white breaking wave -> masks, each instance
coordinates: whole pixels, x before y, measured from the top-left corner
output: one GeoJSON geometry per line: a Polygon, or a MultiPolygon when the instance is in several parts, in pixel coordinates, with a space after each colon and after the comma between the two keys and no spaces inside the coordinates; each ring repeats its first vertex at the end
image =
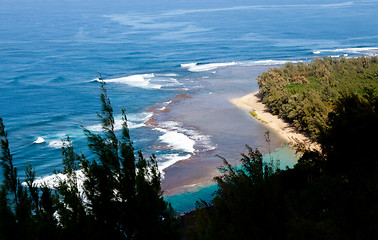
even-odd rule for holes
{"type": "Polygon", "coordinates": [[[162,111],[166,109],[166,107],[173,101],[169,100],[171,101],[164,102],[162,103],[162,107],[158,108],[159,111],[162,111]]]}
{"type": "MultiPolygon", "coordinates": [[[[127,123],[129,129],[133,129],[137,128],[144,127],[146,122],[153,116],[153,112],[143,112],[139,113],[135,113],[127,114],[128,119],[127,123]]],[[[55,149],[61,149],[66,141],[64,140],[65,136],[65,134],[58,134],[50,138],[44,139],[43,137],[39,137],[33,142],[36,144],[46,143],[48,147],[55,149]]],[[[121,130],[123,122],[122,117],[121,115],[115,117],[114,130],[121,130]]],[[[102,125],[100,124],[94,124],[96,125],[91,125],[84,127],[87,129],[93,132],[102,132],[102,125]]]]}
{"type": "Polygon", "coordinates": [[[345,53],[341,55],[344,55],[348,53],[353,54],[363,54],[371,56],[376,55],[378,54],[378,47],[357,47],[355,48],[349,48],[331,49],[327,49],[317,50],[313,51],[313,54],[330,53],[345,53]]]}
{"type": "MultiPolygon", "coordinates": [[[[143,88],[148,89],[160,89],[162,86],[158,84],[153,84],[150,82],[153,77],[154,79],[154,75],[153,73],[151,74],[141,74],[133,75],[125,77],[110,79],[101,80],[106,83],[115,83],[126,84],[130,86],[143,88]]],[[[99,78],[95,80],[100,81],[99,78]]]]}
{"type": "Polygon", "coordinates": [[[137,87],[147,89],[160,89],[163,87],[170,87],[174,86],[183,85],[176,80],[178,79],[172,78],[178,75],[173,73],[161,74],[156,74],[150,73],[152,74],[139,74],[123,77],[111,79],[105,79],[101,80],[97,78],[93,81],[98,81],[98,82],[102,81],[106,83],[113,83],[126,84],[133,87],[137,87]]]}
{"type": "MultiPolygon", "coordinates": [[[[96,132],[100,132],[104,129],[102,129],[102,124],[95,124],[97,125],[92,125],[85,128],[89,130],[89,131],[96,132]]],[[[115,119],[114,122],[114,130],[118,130],[122,129],[123,120],[121,119],[115,119]]],[[[130,128],[134,128],[131,126],[135,125],[133,123],[128,121],[128,127],[130,128]]]]}
{"type": "Polygon", "coordinates": [[[196,63],[188,63],[186,64],[181,64],[181,67],[186,68],[191,68],[189,67],[195,66],[198,64],[196,63]]]}
{"type": "Polygon", "coordinates": [[[55,149],[59,149],[63,147],[64,141],[62,140],[53,140],[48,142],[48,146],[55,149]]]}
{"type": "Polygon", "coordinates": [[[183,128],[182,124],[178,122],[172,121],[167,121],[159,123],[159,127],[154,129],[163,133],[163,135],[159,137],[161,141],[169,145],[172,149],[179,150],[193,154],[196,151],[209,151],[213,150],[217,147],[212,144],[210,135],[205,135],[195,130],[183,128]]]}
{"type": "Polygon", "coordinates": [[[163,74],[157,74],[157,76],[170,77],[175,77],[179,76],[175,73],[165,73],[163,74]]]}
{"type": "Polygon", "coordinates": [[[163,135],[158,138],[163,142],[167,144],[174,149],[179,150],[186,151],[184,152],[194,153],[194,147],[195,141],[191,139],[187,136],[184,134],[174,130],[168,130],[160,128],[156,128],[154,129],[164,133],[163,135]]]}
{"type": "MultiPolygon", "coordinates": [[[[67,175],[60,173],[58,174],[54,174],[42,177],[39,177],[35,179],[34,184],[37,187],[41,187],[45,185],[49,188],[52,189],[53,189],[57,188],[60,181],[63,181],[67,179],[67,175]]],[[[80,170],[76,170],[75,173],[78,180],[78,185],[80,192],[82,189],[83,183],[85,178],[83,172],[80,170]]],[[[27,186],[26,182],[23,182],[22,184],[23,186],[27,186]]]]}
{"type": "Polygon", "coordinates": [[[165,169],[179,161],[185,160],[189,159],[192,155],[190,154],[182,155],[174,153],[175,154],[167,154],[159,156],[158,157],[158,165],[159,169],[161,172],[165,169]]]}
{"type": "MultiPolygon", "coordinates": [[[[288,62],[296,63],[299,61],[283,60],[271,60],[270,59],[266,60],[249,61],[233,62],[217,63],[201,64],[195,63],[181,64],[181,67],[187,69],[192,72],[200,72],[209,71],[222,67],[226,67],[238,65],[241,66],[261,66],[280,65],[285,64],[288,62]]],[[[213,72],[211,73],[215,73],[217,72],[213,72]]]]}
{"type": "Polygon", "coordinates": [[[42,137],[38,137],[33,143],[40,144],[40,143],[44,143],[45,141],[46,140],[42,137]]]}
{"type": "Polygon", "coordinates": [[[220,67],[224,67],[236,65],[238,63],[234,62],[228,62],[224,63],[216,63],[204,64],[198,65],[197,63],[181,64],[181,67],[186,68],[190,71],[193,72],[199,72],[208,71],[216,69],[220,67]]]}
{"type": "MultiPolygon", "coordinates": [[[[96,132],[100,132],[104,129],[102,129],[102,124],[95,124],[97,125],[92,125],[85,128],[89,130],[90,131],[96,132]]],[[[114,122],[114,130],[121,130],[122,128],[123,120],[121,119],[115,119],[114,122]]],[[[143,123],[138,124],[128,121],[127,124],[129,129],[137,128],[145,126],[145,124],[143,123]]]]}
{"type": "Polygon", "coordinates": [[[145,122],[149,120],[153,115],[153,113],[151,112],[143,112],[139,113],[133,113],[127,114],[128,121],[137,122],[145,122]]]}
{"type": "MultiPolygon", "coordinates": [[[[192,155],[190,154],[182,155],[174,153],[175,154],[167,154],[158,156],[158,168],[160,172],[162,177],[164,177],[164,172],[163,170],[176,163],[180,161],[189,159],[192,155]]],[[[34,186],[39,187],[43,187],[45,184],[49,189],[54,189],[58,187],[60,181],[63,181],[67,179],[67,175],[60,173],[56,174],[48,175],[47,176],[41,177],[37,177],[34,182],[34,186]]],[[[82,191],[85,178],[84,174],[83,174],[82,170],[77,170],[75,172],[78,182],[78,187],[79,191],[82,191]]],[[[23,186],[27,186],[26,182],[21,183],[23,186]]]]}
{"type": "MultiPolygon", "coordinates": [[[[143,113],[139,113],[129,114],[127,115],[128,121],[127,120],[128,127],[129,129],[133,129],[137,128],[144,127],[146,122],[152,117],[153,113],[149,112],[141,112],[143,113]]],[[[120,130],[122,129],[123,119],[122,121],[122,116],[117,116],[114,121],[114,130],[120,130]]],[[[87,129],[94,132],[101,132],[102,130],[102,124],[97,124],[95,125],[91,125],[86,127],[86,129],[87,129]]]]}

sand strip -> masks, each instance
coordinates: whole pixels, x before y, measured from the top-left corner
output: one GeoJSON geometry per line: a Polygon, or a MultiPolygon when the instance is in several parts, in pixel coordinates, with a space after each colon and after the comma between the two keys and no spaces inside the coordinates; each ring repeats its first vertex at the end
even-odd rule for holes
{"type": "Polygon", "coordinates": [[[262,102],[258,92],[255,92],[242,97],[234,99],[230,99],[230,102],[239,107],[247,110],[257,119],[279,134],[284,140],[291,144],[294,144],[298,142],[306,142],[311,149],[320,149],[318,144],[312,141],[304,135],[300,133],[292,126],[281,119],[276,115],[274,115],[268,111],[268,110],[262,102]]]}

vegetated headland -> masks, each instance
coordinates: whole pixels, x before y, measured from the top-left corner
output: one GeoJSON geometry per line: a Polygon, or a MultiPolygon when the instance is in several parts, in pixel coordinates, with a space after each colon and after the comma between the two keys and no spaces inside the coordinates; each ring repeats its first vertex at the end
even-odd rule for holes
{"type": "Polygon", "coordinates": [[[310,138],[315,140],[320,135],[320,129],[325,127],[330,112],[337,107],[337,100],[344,95],[350,93],[354,93],[361,97],[364,97],[376,94],[378,90],[377,71],[378,73],[378,58],[374,56],[370,58],[362,56],[357,58],[342,58],[324,57],[323,59],[317,58],[308,64],[300,62],[296,64],[288,63],[283,68],[274,68],[262,74],[258,79],[259,91],[262,101],[270,111],[272,113],[287,121],[300,131],[306,133],[310,138]]]}
{"type": "Polygon", "coordinates": [[[378,58],[374,56],[347,59],[326,57],[309,63],[287,64],[283,67],[270,69],[259,76],[258,83],[260,88],[258,94],[251,94],[232,101],[239,106],[248,109],[255,118],[274,128],[274,120],[268,119],[274,114],[319,145],[320,149],[306,147],[302,149],[303,154],[294,168],[283,170],[276,168],[274,162],[263,162],[261,153],[256,149],[248,148],[247,154],[242,154],[241,167],[232,166],[224,159],[223,175],[215,178],[219,188],[216,192],[212,201],[199,203],[195,211],[182,217],[184,239],[345,239],[376,239],[378,235],[378,203],[376,199],[378,195],[378,158],[375,137],[378,133],[378,115],[377,111],[378,97],[378,58]]]}
{"type": "Polygon", "coordinates": [[[282,67],[275,67],[261,74],[258,78],[259,91],[252,93],[240,98],[229,100],[234,104],[249,111],[253,117],[268,125],[272,129],[281,135],[283,138],[292,143],[305,142],[311,148],[320,148],[316,141],[320,133],[320,129],[324,128],[330,112],[337,107],[336,103],[339,98],[346,94],[352,92],[360,96],[376,93],[378,89],[377,75],[378,67],[377,56],[371,58],[362,56],[358,58],[340,58],[324,57],[323,59],[317,58],[313,61],[307,64],[300,62],[296,64],[289,62],[282,67]]]}

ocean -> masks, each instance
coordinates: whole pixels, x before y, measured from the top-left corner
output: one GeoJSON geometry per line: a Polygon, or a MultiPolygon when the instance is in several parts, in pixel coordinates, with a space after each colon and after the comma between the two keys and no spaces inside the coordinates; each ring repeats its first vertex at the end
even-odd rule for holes
{"type": "MultiPolygon", "coordinates": [[[[178,211],[190,210],[199,198],[210,200],[214,185],[208,186],[222,161],[216,155],[222,156],[237,164],[246,143],[268,154],[268,146],[264,139],[265,126],[250,117],[248,113],[233,106],[227,99],[239,97],[258,90],[256,79],[258,75],[272,67],[277,67],[288,61],[309,61],[322,56],[343,57],[370,56],[378,53],[378,1],[306,0],[235,1],[215,0],[200,1],[168,0],[155,1],[149,0],[81,0],[38,0],[32,1],[0,0],[0,115],[5,123],[15,164],[22,179],[27,161],[36,168],[38,178],[42,179],[52,175],[53,169],[62,169],[61,154],[62,140],[68,136],[72,139],[75,150],[91,157],[81,125],[95,132],[102,130],[95,112],[101,111],[99,72],[105,81],[116,117],[116,128],[120,128],[121,108],[126,108],[132,138],[136,150],[142,150],[145,155],[156,154],[164,179],[162,185],[168,199],[178,211]]],[[[293,166],[297,159],[290,148],[282,147],[283,140],[272,131],[270,148],[276,153],[282,167],[293,166]]]]}

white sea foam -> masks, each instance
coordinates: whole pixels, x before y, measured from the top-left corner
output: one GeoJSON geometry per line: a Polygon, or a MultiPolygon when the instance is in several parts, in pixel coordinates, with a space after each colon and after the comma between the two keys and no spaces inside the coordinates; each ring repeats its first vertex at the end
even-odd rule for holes
{"type": "Polygon", "coordinates": [[[195,141],[191,139],[187,136],[184,134],[174,130],[168,130],[160,128],[155,128],[155,130],[157,130],[163,133],[164,134],[158,138],[163,142],[167,144],[174,149],[183,151],[185,152],[194,153],[194,147],[195,141]]]}
{"type": "Polygon", "coordinates": [[[175,154],[168,154],[162,155],[158,157],[158,162],[159,170],[161,171],[174,164],[179,161],[185,160],[189,159],[192,155],[190,154],[182,155],[174,153],[175,154]]]}
{"type": "Polygon", "coordinates": [[[169,100],[171,101],[164,102],[162,103],[162,107],[158,108],[159,111],[162,111],[166,109],[166,107],[173,101],[169,100]]]}
{"type": "MultiPolygon", "coordinates": [[[[192,155],[190,154],[186,154],[184,155],[175,153],[173,154],[166,154],[158,156],[158,168],[164,178],[164,172],[163,170],[176,163],[180,161],[189,159],[192,155]]],[[[46,185],[48,188],[53,189],[57,188],[60,181],[63,181],[67,179],[67,175],[60,173],[56,174],[54,174],[36,178],[34,182],[34,186],[39,187],[46,185]]],[[[79,191],[82,191],[83,183],[85,179],[85,177],[82,171],[78,169],[75,173],[78,180],[78,185],[79,191]]],[[[23,186],[27,186],[26,182],[21,183],[23,186]]]]}
{"type": "Polygon", "coordinates": [[[217,147],[211,141],[211,136],[203,134],[196,130],[192,129],[188,129],[183,127],[182,123],[177,122],[173,121],[167,121],[159,123],[159,127],[154,129],[163,133],[163,135],[159,137],[161,141],[169,145],[174,150],[185,151],[183,152],[193,153],[197,151],[210,151],[215,149],[217,147]]]}
{"type": "MultiPolygon", "coordinates": [[[[183,68],[187,68],[189,71],[194,72],[198,72],[209,71],[222,67],[226,67],[238,65],[241,66],[267,66],[280,65],[284,64],[288,62],[296,63],[299,61],[283,60],[273,60],[269,59],[267,60],[247,61],[235,62],[215,63],[203,64],[191,63],[185,64],[181,64],[182,69],[183,68]]],[[[211,72],[216,74],[216,71],[211,72]]],[[[207,77],[202,77],[205,78],[207,77]]]]}
{"type": "Polygon", "coordinates": [[[189,137],[195,141],[196,150],[197,149],[200,151],[210,151],[216,149],[216,145],[213,144],[211,140],[211,137],[208,135],[203,134],[195,130],[189,129],[183,129],[183,132],[189,136],[189,137]]]}
{"type": "MultiPolygon", "coordinates": [[[[100,132],[104,129],[102,129],[102,124],[95,124],[97,125],[92,125],[85,128],[89,130],[90,131],[96,132],[100,132]]],[[[121,119],[115,119],[114,122],[114,130],[121,130],[122,128],[123,120],[121,119]]],[[[128,121],[127,124],[128,124],[128,128],[131,129],[140,127],[145,126],[144,123],[137,124],[130,121],[128,121]]]]}
{"type": "Polygon", "coordinates": [[[157,76],[170,77],[175,77],[179,76],[175,73],[165,73],[163,74],[156,74],[157,76]]]}
{"type": "MultiPolygon", "coordinates": [[[[45,185],[49,188],[52,189],[57,188],[60,181],[63,181],[67,179],[67,176],[64,174],[60,173],[58,174],[54,174],[36,178],[34,182],[34,185],[38,187],[41,187],[45,185]]],[[[84,175],[82,171],[80,170],[76,170],[75,173],[77,177],[79,190],[82,190],[82,188],[84,180],[84,175]]],[[[27,186],[26,182],[23,182],[22,185],[27,186]]]]}
{"type": "Polygon", "coordinates": [[[343,53],[344,56],[348,56],[348,52],[350,54],[362,54],[371,56],[374,55],[378,54],[378,47],[357,47],[355,48],[348,48],[330,49],[325,49],[313,51],[314,54],[327,53],[343,53]]]}
{"type": "Polygon", "coordinates": [[[55,149],[59,149],[63,147],[63,145],[64,141],[62,140],[52,140],[48,142],[48,146],[55,149]]]}
{"type": "MultiPolygon", "coordinates": [[[[95,124],[97,125],[92,125],[85,128],[88,129],[90,131],[96,132],[100,132],[104,129],[102,129],[102,124],[95,124]]],[[[114,130],[118,130],[122,129],[123,120],[119,119],[115,119],[117,120],[114,120],[114,130]]],[[[133,128],[133,124],[130,122],[128,122],[128,126],[129,128],[133,128]]]]}
{"type": "Polygon", "coordinates": [[[97,125],[93,125],[85,127],[86,129],[92,132],[101,132],[102,130],[102,125],[100,124],[95,124],[97,125]]]}
{"type": "Polygon", "coordinates": [[[158,78],[154,79],[155,81],[160,83],[161,85],[162,83],[162,87],[171,87],[180,85],[184,85],[183,84],[179,82],[176,78],[168,77],[170,78],[158,78]]]}
{"type": "Polygon", "coordinates": [[[39,144],[45,142],[45,139],[42,137],[38,137],[33,143],[39,144]]]}
{"type": "Polygon", "coordinates": [[[188,63],[186,64],[181,64],[181,67],[184,68],[189,68],[197,65],[197,63],[188,63]]]}
{"type": "Polygon", "coordinates": [[[224,67],[236,65],[238,63],[234,62],[228,62],[224,63],[216,63],[202,64],[198,65],[197,63],[181,64],[181,67],[186,68],[190,71],[193,72],[199,72],[208,71],[216,69],[220,67],[224,67]]]}
{"type": "MultiPolygon", "coordinates": [[[[113,83],[126,84],[133,87],[137,87],[147,89],[160,89],[163,87],[170,87],[175,86],[182,85],[181,83],[177,81],[178,80],[172,77],[178,76],[177,75],[173,73],[161,74],[156,74],[150,73],[152,74],[138,74],[125,77],[110,79],[101,80],[107,83],[113,83]]],[[[100,82],[100,79],[94,79],[94,81],[96,81],[100,82]]]]}
{"type": "Polygon", "coordinates": [[[144,123],[150,119],[153,115],[153,113],[151,112],[141,112],[139,113],[133,113],[127,114],[128,121],[130,121],[134,122],[139,123],[143,122],[144,123]]]}
{"type": "MultiPolygon", "coordinates": [[[[108,79],[102,80],[106,83],[115,83],[126,84],[130,86],[143,88],[148,89],[160,89],[162,86],[158,84],[154,84],[150,82],[153,77],[154,79],[154,75],[153,73],[151,74],[141,74],[133,75],[125,77],[110,79],[108,79]]],[[[97,79],[95,80],[99,81],[101,80],[97,79]]]]}
{"type": "MultiPolygon", "coordinates": [[[[135,113],[129,114],[127,115],[128,121],[127,120],[128,127],[129,129],[133,129],[138,128],[145,126],[145,122],[146,122],[152,117],[153,113],[149,112],[144,112],[140,113],[135,113]]],[[[122,121],[122,116],[116,116],[114,122],[114,130],[120,130],[122,129],[123,119],[122,121]]],[[[101,132],[102,130],[102,125],[100,124],[94,124],[96,125],[91,125],[86,127],[86,129],[87,129],[94,132],[101,132]]]]}

